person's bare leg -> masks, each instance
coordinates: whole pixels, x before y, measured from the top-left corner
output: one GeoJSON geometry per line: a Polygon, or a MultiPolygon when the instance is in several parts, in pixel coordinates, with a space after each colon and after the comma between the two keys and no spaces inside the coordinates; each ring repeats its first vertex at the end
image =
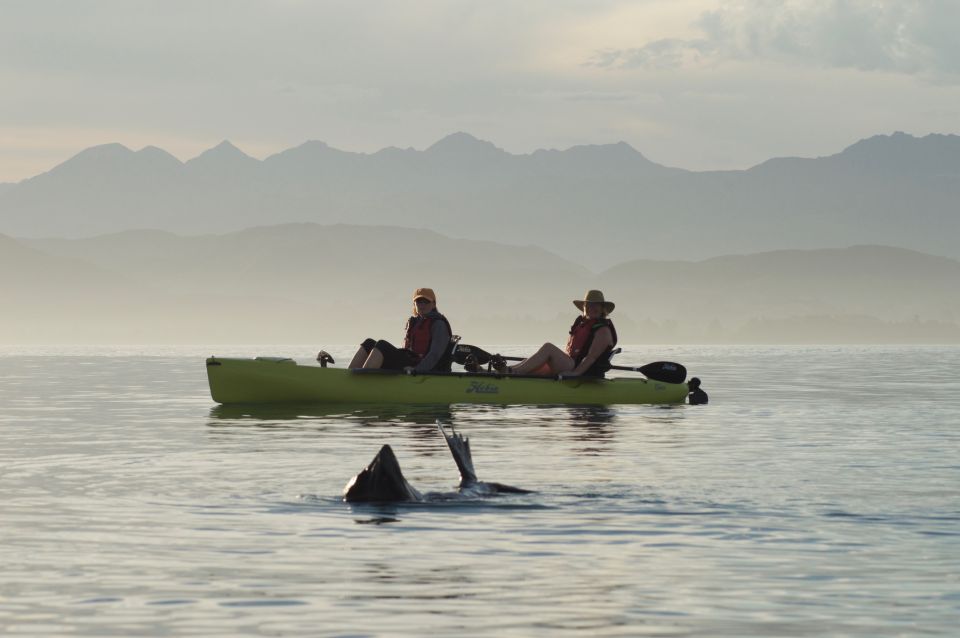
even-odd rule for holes
{"type": "Polygon", "coordinates": [[[384,362],[384,358],[381,352],[377,348],[373,348],[370,352],[362,368],[381,368],[384,362]]]}
{"type": "Polygon", "coordinates": [[[543,366],[549,359],[549,352],[548,348],[553,347],[550,343],[542,345],[540,349],[532,355],[519,363],[511,366],[512,372],[516,374],[527,374],[543,366]]]}
{"type": "Polygon", "coordinates": [[[550,364],[553,374],[560,374],[574,370],[576,366],[574,360],[561,350],[558,356],[553,359],[550,364]]]}
{"type": "Polygon", "coordinates": [[[512,368],[513,374],[530,374],[535,373],[545,365],[549,366],[550,374],[557,374],[562,372],[566,372],[574,368],[573,362],[565,352],[553,344],[547,343],[542,346],[538,351],[512,368]]]}
{"type": "Polygon", "coordinates": [[[361,346],[356,353],[350,363],[348,367],[350,369],[354,369],[361,368],[366,360],[368,356],[368,352],[365,348],[361,346]]]}

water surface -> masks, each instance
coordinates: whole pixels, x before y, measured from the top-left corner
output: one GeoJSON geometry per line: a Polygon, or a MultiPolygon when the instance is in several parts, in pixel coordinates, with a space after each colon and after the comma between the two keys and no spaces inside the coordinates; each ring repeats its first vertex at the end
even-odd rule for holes
{"type": "MultiPolygon", "coordinates": [[[[955,635],[960,609],[960,375],[960,347],[630,347],[621,364],[676,359],[702,378],[712,402],[707,406],[534,407],[530,406],[293,406],[252,410],[217,407],[208,397],[203,357],[278,353],[307,363],[315,352],[306,346],[215,348],[3,348],[0,358],[0,633],[42,635],[487,635],[850,636],[955,635]],[[386,442],[392,445],[410,482],[421,491],[449,491],[457,482],[456,468],[434,424],[439,417],[470,437],[478,476],[537,491],[478,502],[391,506],[353,506],[340,502],[341,488],[386,442]]],[[[348,347],[333,350],[339,364],[349,359],[348,347]]]]}

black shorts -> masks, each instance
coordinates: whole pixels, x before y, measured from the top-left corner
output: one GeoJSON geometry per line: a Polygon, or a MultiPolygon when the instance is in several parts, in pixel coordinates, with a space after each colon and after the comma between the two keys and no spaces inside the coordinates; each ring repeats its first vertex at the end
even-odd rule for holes
{"type": "MultiPolygon", "coordinates": [[[[421,360],[415,353],[408,349],[401,349],[384,340],[379,340],[371,346],[380,351],[384,359],[381,369],[400,370],[409,366],[415,366],[421,360]]],[[[372,348],[367,347],[373,339],[369,339],[363,343],[368,352],[372,348]]]]}

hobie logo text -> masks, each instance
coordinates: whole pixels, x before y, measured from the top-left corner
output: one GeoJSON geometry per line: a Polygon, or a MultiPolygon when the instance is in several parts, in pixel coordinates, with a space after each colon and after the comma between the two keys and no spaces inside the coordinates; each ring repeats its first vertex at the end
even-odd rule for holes
{"type": "Polygon", "coordinates": [[[471,381],[470,386],[466,389],[466,393],[495,394],[499,394],[499,387],[495,385],[478,381],[471,381]]]}

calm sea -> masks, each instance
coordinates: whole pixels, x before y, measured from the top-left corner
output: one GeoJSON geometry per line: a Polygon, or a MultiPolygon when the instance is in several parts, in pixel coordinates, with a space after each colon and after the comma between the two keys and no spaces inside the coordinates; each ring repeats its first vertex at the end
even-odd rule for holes
{"type": "MultiPolygon", "coordinates": [[[[0,634],[49,636],[312,635],[629,636],[882,636],[957,635],[960,616],[960,359],[959,347],[631,347],[622,364],[676,359],[702,379],[712,401],[709,406],[513,407],[305,407],[251,411],[217,408],[207,393],[204,356],[282,354],[309,363],[315,351],[308,346],[222,348],[0,348],[0,634]],[[433,422],[439,417],[470,437],[479,478],[528,488],[536,492],[477,502],[383,507],[344,505],[340,490],[385,442],[392,445],[411,484],[422,490],[451,490],[458,473],[433,422]]],[[[332,352],[342,366],[351,347],[332,352]]]]}

